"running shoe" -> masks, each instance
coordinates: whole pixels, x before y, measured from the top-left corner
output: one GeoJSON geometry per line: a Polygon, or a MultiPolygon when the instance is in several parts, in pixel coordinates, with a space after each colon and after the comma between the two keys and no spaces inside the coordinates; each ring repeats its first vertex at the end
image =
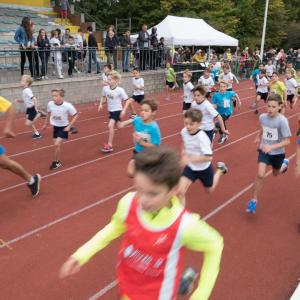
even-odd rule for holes
{"type": "Polygon", "coordinates": [[[256,108],[256,102],[255,102],[251,104],[250,108],[252,109],[256,108]]]}
{"type": "Polygon", "coordinates": [[[61,161],[53,161],[51,165],[50,166],[50,170],[54,170],[59,168],[63,165],[59,162],[61,161]]]}
{"type": "Polygon", "coordinates": [[[221,162],[217,162],[217,169],[221,170],[222,174],[226,174],[228,171],[228,169],[226,165],[224,164],[226,163],[221,162]]]}
{"type": "Polygon", "coordinates": [[[73,134],[77,134],[78,132],[78,131],[75,127],[71,127],[70,129],[70,133],[73,134]]]}
{"type": "Polygon", "coordinates": [[[32,135],[32,139],[40,139],[42,137],[41,134],[36,134],[36,133],[32,135]]]}
{"type": "Polygon", "coordinates": [[[224,134],[221,134],[218,140],[218,144],[222,144],[228,139],[227,135],[223,133],[224,134]]]}
{"type": "Polygon", "coordinates": [[[194,282],[197,276],[197,274],[195,270],[193,268],[189,267],[185,269],[182,275],[179,285],[179,289],[178,291],[179,295],[187,295],[192,289],[193,282],[194,282]]]}
{"type": "Polygon", "coordinates": [[[40,174],[37,174],[33,176],[34,180],[35,181],[31,184],[28,183],[27,185],[29,188],[31,192],[33,197],[35,197],[39,194],[40,188],[41,177],[40,174]]]}
{"type": "Polygon", "coordinates": [[[288,169],[289,161],[290,160],[285,158],[283,161],[280,171],[282,173],[286,173],[288,169]]]}
{"type": "Polygon", "coordinates": [[[108,144],[104,144],[104,147],[100,150],[105,153],[113,152],[115,150],[108,144]]]}
{"type": "Polygon", "coordinates": [[[248,203],[248,205],[246,211],[246,212],[251,213],[255,213],[257,208],[257,201],[255,199],[251,199],[248,203]]]}
{"type": "Polygon", "coordinates": [[[259,112],[257,108],[254,112],[256,114],[260,113],[259,112]]]}

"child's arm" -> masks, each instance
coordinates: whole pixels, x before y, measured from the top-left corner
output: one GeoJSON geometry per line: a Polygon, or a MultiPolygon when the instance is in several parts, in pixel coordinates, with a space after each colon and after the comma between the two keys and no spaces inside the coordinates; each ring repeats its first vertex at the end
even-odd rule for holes
{"type": "Polygon", "coordinates": [[[290,144],[290,140],[289,138],[285,138],[279,143],[271,145],[263,144],[262,146],[262,150],[264,153],[268,153],[273,150],[284,147],[288,146],[290,144]]]}
{"type": "Polygon", "coordinates": [[[119,122],[119,128],[122,128],[129,125],[133,123],[133,119],[131,117],[130,119],[123,121],[119,122]]]}
{"type": "Polygon", "coordinates": [[[199,216],[194,214],[195,215],[190,215],[187,225],[182,235],[181,241],[183,245],[190,250],[199,252],[203,252],[204,258],[201,271],[197,289],[193,293],[190,298],[190,300],[205,300],[209,299],[209,297],[215,284],[215,282],[219,272],[221,257],[223,249],[223,239],[221,235],[213,228],[203,221],[199,219],[199,216]]]}
{"type": "Polygon", "coordinates": [[[235,93],[235,96],[232,98],[235,98],[237,100],[238,106],[239,107],[243,106],[242,105],[242,103],[238,95],[238,94],[235,93]]]}
{"type": "Polygon", "coordinates": [[[44,123],[42,127],[42,130],[46,129],[48,122],[50,118],[50,112],[48,112],[45,119],[44,123]]]}
{"type": "Polygon", "coordinates": [[[34,104],[36,111],[38,108],[38,102],[36,97],[34,96],[32,97],[33,103],[34,104]]]}
{"type": "Polygon", "coordinates": [[[123,234],[126,230],[125,219],[129,208],[131,204],[131,200],[134,194],[131,193],[127,193],[119,202],[117,209],[112,218],[109,224],[108,224],[75,252],[63,265],[60,270],[60,277],[63,278],[67,277],[78,272],[84,264],[88,262],[95,254],[104,248],[113,240],[117,238],[123,234]]]}
{"type": "Polygon", "coordinates": [[[236,74],[232,74],[233,78],[232,83],[234,79],[234,82],[235,80],[238,85],[239,83],[239,81],[235,75],[236,74]]]}
{"type": "Polygon", "coordinates": [[[76,121],[78,118],[78,113],[74,114],[76,115],[73,115],[72,119],[67,127],[65,127],[64,131],[70,131],[70,129],[71,129],[73,125],[76,121]]]}
{"type": "Polygon", "coordinates": [[[263,132],[262,129],[260,130],[259,131],[254,140],[254,143],[258,145],[260,143],[263,132]]]}
{"type": "Polygon", "coordinates": [[[121,118],[124,117],[128,109],[128,107],[135,101],[131,98],[130,98],[128,99],[127,99],[121,113],[121,118]]]}
{"type": "Polygon", "coordinates": [[[103,105],[106,101],[106,97],[104,96],[102,96],[98,107],[98,112],[103,109],[103,105]]]}

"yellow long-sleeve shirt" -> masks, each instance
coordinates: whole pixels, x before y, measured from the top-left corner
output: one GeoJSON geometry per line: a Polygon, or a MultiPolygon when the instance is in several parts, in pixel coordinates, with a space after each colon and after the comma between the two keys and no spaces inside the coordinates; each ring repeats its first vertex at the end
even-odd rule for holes
{"type": "MultiPolygon", "coordinates": [[[[218,274],[223,246],[223,238],[216,230],[200,219],[199,215],[194,214],[185,228],[181,236],[181,242],[182,246],[193,251],[203,252],[204,258],[201,272],[197,289],[195,290],[190,299],[193,300],[207,300],[209,297],[213,288],[218,274]]],[[[113,240],[127,231],[125,222],[131,203],[134,193],[129,193],[120,200],[116,211],[112,217],[111,222],[100,231],[90,240],[76,251],[72,256],[82,265],[89,261],[96,253],[105,247],[113,240]]],[[[141,217],[147,226],[152,229],[157,229],[164,228],[173,222],[178,216],[178,212],[182,210],[182,206],[177,198],[173,197],[171,200],[172,204],[170,207],[163,207],[153,219],[153,212],[142,211],[141,217]]]]}

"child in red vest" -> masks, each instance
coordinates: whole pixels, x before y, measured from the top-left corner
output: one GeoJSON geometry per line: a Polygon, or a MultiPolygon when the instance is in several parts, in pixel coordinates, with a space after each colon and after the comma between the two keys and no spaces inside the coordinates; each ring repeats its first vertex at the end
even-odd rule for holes
{"type": "Polygon", "coordinates": [[[126,194],[119,202],[117,209],[110,222],[88,242],[80,248],[65,262],[60,271],[61,278],[77,273],[86,262],[95,254],[116,238],[123,235],[123,240],[119,252],[117,267],[117,276],[119,287],[119,295],[120,299],[137,300],[172,300],[176,299],[179,281],[182,271],[184,250],[188,249],[204,253],[204,260],[198,286],[191,296],[189,300],[208,300],[218,275],[223,245],[223,239],[217,231],[201,220],[199,216],[186,211],[176,196],[181,170],[179,163],[180,159],[177,153],[163,147],[147,148],[135,157],[135,166],[134,183],[137,191],[126,194]]]}

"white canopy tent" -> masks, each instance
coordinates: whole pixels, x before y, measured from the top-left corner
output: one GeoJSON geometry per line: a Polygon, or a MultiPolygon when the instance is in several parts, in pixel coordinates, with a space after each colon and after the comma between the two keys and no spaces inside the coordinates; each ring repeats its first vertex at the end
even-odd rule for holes
{"type": "MultiPolygon", "coordinates": [[[[209,25],[202,19],[198,19],[192,18],[171,16],[169,15],[163,20],[155,26],[157,29],[158,38],[163,37],[165,38],[165,45],[172,46],[178,46],[182,45],[187,46],[231,46],[238,47],[238,40],[215,29],[209,25]]],[[[135,41],[138,35],[132,35],[131,38],[135,41]]],[[[147,31],[151,34],[151,28],[147,31]]]]}

